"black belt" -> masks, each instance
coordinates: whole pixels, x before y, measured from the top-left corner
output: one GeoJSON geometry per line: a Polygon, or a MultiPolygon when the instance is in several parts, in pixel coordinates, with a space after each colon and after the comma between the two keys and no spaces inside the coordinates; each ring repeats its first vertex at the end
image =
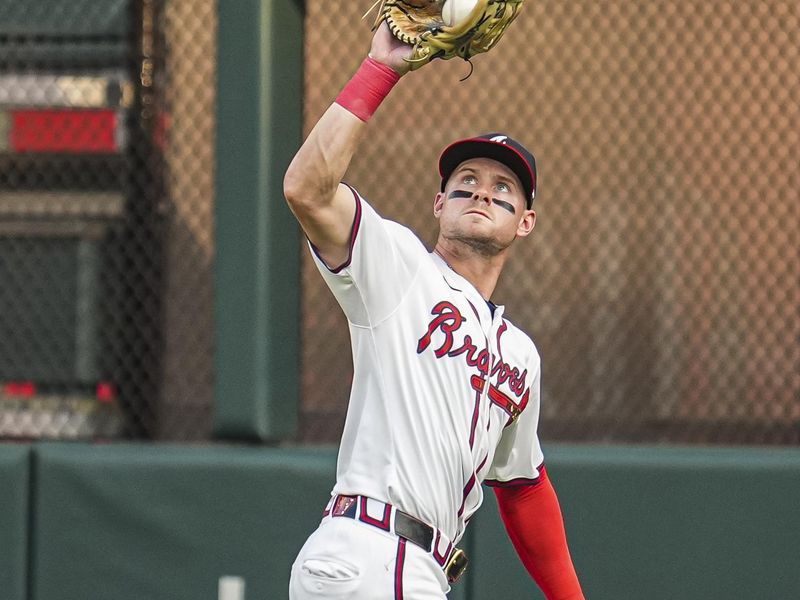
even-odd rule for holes
{"type": "Polygon", "coordinates": [[[384,514],[382,519],[376,519],[366,514],[365,506],[368,499],[362,496],[337,495],[334,500],[329,512],[333,517],[344,517],[355,519],[359,511],[358,520],[386,531],[391,531],[391,514],[394,510],[394,534],[418,546],[428,553],[431,553],[444,570],[449,582],[454,583],[460,578],[467,566],[468,559],[462,550],[452,547],[442,556],[438,555],[438,551],[434,546],[434,537],[435,529],[431,526],[408,514],[385,503],[381,503],[384,507],[384,514]]]}

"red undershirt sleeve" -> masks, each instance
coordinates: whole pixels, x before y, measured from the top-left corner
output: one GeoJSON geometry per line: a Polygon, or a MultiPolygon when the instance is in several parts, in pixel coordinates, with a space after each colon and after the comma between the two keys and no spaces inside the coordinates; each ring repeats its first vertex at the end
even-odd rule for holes
{"type": "Polygon", "coordinates": [[[500,514],[513,545],[525,567],[549,600],[585,600],[568,549],[562,514],[556,494],[545,469],[541,466],[539,479],[533,484],[504,487],[493,487],[498,503],[500,514]]]}

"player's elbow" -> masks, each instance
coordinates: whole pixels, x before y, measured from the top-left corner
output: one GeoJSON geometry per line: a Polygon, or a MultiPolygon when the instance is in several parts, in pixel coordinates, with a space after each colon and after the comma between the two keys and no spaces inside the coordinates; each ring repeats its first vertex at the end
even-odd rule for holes
{"type": "Polygon", "coordinates": [[[298,170],[291,165],[284,175],[283,186],[283,190],[284,196],[288,204],[292,207],[302,205],[308,194],[306,190],[307,186],[298,172],[298,170]]]}
{"type": "Polygon", "coordinates": [[[288,204],[295,214],[310,213],[330,203],[338,186],[338,182],[328,181],[324,178],[308,177],[306,170],[295,166],[291,166],[284,175],[283,186],[283,193],[288,204]]]}

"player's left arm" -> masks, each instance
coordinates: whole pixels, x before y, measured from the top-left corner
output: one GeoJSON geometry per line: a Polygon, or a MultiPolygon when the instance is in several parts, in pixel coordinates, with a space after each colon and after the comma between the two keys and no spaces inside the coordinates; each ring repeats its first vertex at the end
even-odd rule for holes
{"type": "Polygon", "coordinates": [[[494,489],[502,519],[508,534],[521,560],[548,600],[585,600],[569,551],[562,514],[557,496],[543,463],[543,457],[537,432],[540,409],[540,362],[538,354],[534,351],[527,368],[532,378],[528,390],[529,400],[521,414],[504,432],[485,482],[494,489]]]}
{"type": "Polygon", "coordinates": [[[512,543],[524,566],[536,582],[548,600],[585,600],[569,551],[562,514],[557,496],[545,468],[541,465],[539,478],[535,482],[507,487],[494,487],[501,517],[512,543]]]}

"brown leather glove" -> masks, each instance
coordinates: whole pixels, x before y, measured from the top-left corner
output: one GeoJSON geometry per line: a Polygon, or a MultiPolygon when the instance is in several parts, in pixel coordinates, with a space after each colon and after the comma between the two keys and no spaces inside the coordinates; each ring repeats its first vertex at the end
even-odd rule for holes
{"type": "Polygon", "coordinates": [[[394,37],[412,46],[413,52],[408,60],[412,70],[417,69],[436,58],[447,59],[458,57],[467,60],[477,54],[486,52],[494,46],[517,15],[523,0],[478,0],[468,17],[450,26],[446,25],[443,10],[446,0],[381,0],[373,30],[385,19],[394,37]]]}

